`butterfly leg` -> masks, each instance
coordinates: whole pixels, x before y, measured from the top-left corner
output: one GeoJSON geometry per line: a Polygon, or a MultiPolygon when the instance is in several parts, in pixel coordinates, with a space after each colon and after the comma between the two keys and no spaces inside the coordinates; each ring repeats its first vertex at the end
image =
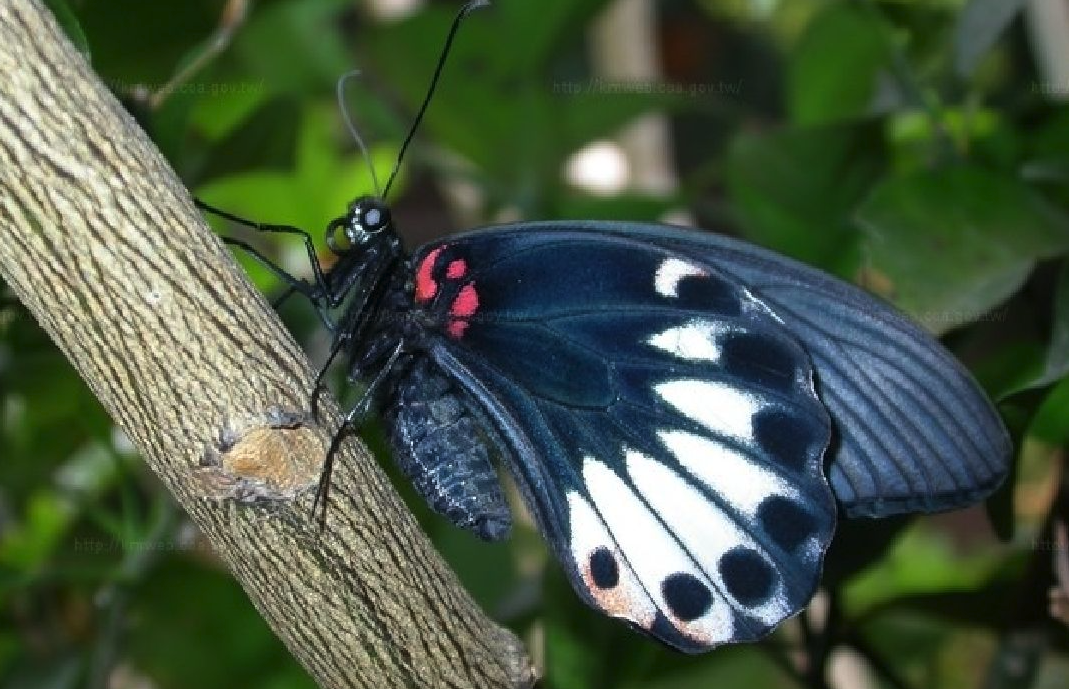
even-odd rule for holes
{"type": "Polygon", "coordinates": [[[306,297],[313,305],[322,323],[329,331],[334,332],[337,327],[329,315],[328,307],[323,305],[320,289],[303,280],[293,276],[278,266],[249,244],[242,240],[223,236],[224,243],[242,249],[267,268],[284,282],[289,285],[283,295],[272,302],[272,306],[277,309],[288,297],[295,293],[299,293],[306,297]]]}
{"type": "Polygon", "coordinates": [[[315,307],[320,318],[329,330],[335,331],[336,327],[326,310],[337,305],[337,299],[330,287],[315,250],[311,237],[306,231],[292,226],[257,223],[214,207],[198,199],[194,199],[195,206],[205,211],[239,224],[261,232],[297,235],[302,238],[314,276],[314,285],[287,272],[245,241],[229,237],[222,238],[225,243],[242,249],[267,268],[288,285],[286,291],[279,297],[272,304],[276,309],[294,293],[299,293],[310,301],[315,307]]]}
{"type": "Polygon", "coordinates": [[[290,285],[277,297],[272,302],[272,306],[276,311],[291,296],[300,291],[297,287],[290,285]]]}
{"type": "Polygon", "coordinates": [[[330,484],[334,461],[337,451],[345,437],[358,427],[368,412],[376,394],[386,380],[404,350],[403,344],[398,344],[366,388],[358,401],[347,413],[343,421],[331,440],[322,469],[313,506],[313,514],[318,511],[321,531],[325,526],[330,484]]]}
{"type": "Polygon", "coordinates": [[[313,419],[318,419],[318,406],[319,394],[325,388],[324,379],[334,360],[341,351],[350,340],[349,333],[342,333],[338,334],[335,338],[327,358],[317,374],[311,394],[310,405],[313,419]]]}

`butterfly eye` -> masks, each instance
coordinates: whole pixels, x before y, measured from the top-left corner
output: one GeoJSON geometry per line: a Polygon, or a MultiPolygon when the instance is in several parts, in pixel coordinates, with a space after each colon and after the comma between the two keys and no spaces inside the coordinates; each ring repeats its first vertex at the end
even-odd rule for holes
{"type": "Polygon", "coordinates": [[[387,229],[392,223],[390,211],[382,201],[374,197],[367,196],[356,199],[350,206],[347,215],[336,219],[329,224],[326,231],[326,242],[333,253],[342,255],[350,251],[355,247],[363,245],[376,235],[387,229]]]}
{"type": "Polygon", "coordinates": [[[389,209],[382,201],[374,197],[366,196],[358,199],[351,205],[349,215],[350,237],[353,243],[359,243],[370,235],[376,234],[387,228],[391,223],[391,217],[389,209]]]}
{"type": "Polygon", "coordinates": [[[360,225],[365,232],[372,234],[382,231],[391,224],[391,217],[389,209],[383,204],[375,200],[371,200],[363,209],[362,215],[360,217],[360,225]]]}

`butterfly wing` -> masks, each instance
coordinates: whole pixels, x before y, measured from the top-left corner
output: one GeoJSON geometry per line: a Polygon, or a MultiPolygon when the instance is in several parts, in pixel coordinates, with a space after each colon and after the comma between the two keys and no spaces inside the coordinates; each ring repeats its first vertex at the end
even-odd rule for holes
{"type": "Polygon", "coordinates": [[[835,525],[835,504],[823,472],[823,456],[830,437],[830,420],[816,393],[808,356],[768,307],[699,256],[624,233],[579,230],[539,231],[524,227],[471,234],[424,248],[414,257],[417,310],[446,315],[424,342],[432,359],[466,391],[499,438],[526,501],[576,589],[588,603],[680,649],[695,652],[723,643],[756,639],[807,604],[818,582],[822,559],[835,525]]]}
{"type": "MultiPolygon", "coordinates": [[[[593,236],[624,236],[705,264],[734,284],[745,286],[750,295],[767,306],[807,353],[814,367],[818,393],[833,419],[833,435],[825,469],[838,504],[848,516],[881,517],[904,513],[945,511],[968,505],[986,497],[1001,484],[1009,469],[1013,444],[1000,418],[969,372],[929,334],[902,316],[893,307],[859,289],[815,269],[760,248],[721,236],[649,225],[581,222],[577,223],[534,223],[517,226],[523,231],[588,233],[593,236]]],[[[515,227],[494,229],[491,233],[516,231],[515,227]]]]}
{"type": "Polygon", "coordinates": [[[1013,444],[996,410],[963,365],[929,334],[884,302],[823,272],[749,244],[714,235],[663,231],[657,228],[631,227],[630,233],[646,237],[654,243],[704,255],[726,278],[746,286],[752,295],[771,308],[809,355],[816,372],[818,393],[833,419],[834,431],[827,472],[837,500],[847,516],[881,517],[904,513],[945,511],[975,503],[991,494],[1008,474],[1013,444]]]}

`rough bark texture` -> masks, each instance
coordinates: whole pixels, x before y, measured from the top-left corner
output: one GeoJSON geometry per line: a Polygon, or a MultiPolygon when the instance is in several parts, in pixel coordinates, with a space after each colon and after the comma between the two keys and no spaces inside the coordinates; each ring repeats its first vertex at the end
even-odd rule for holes
{"type": "Polygon", "coordinates": [[[189,196],[150,141],[100,82],[37,0],[0,0],[0,271],[225,560],[273,629],[323,687],[514,687],[529,684],[530,667],[516,639],[484,616],[440,559],[372,459],[356,441],[346,443],[339,460],[327,530],[320,534],[310,515],[312,486],[337,412],[332,403],[325,405],[326,429],[297,417],[307,406],[312,374],[304,355],[196,213],[189,196]]]}

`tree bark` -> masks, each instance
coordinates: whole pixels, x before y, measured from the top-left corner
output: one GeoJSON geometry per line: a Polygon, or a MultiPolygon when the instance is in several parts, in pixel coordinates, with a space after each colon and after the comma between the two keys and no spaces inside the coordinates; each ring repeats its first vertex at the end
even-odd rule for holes
{"type": "Polygon", "coordinates": [[[432,547],[363,445],[346,441],[338,459],[327,526],[321,534],[311,514],[311,498],[330,432],[339,421],[335,403],[324,398],[322,426],[304,417],[314,377],[305,356],[194,209],[189,195],[145,134],[96,77],[38,0],[0,0],[0,271],[221,556],[276,633],[322,687],[513,687],[530,685],[532,670],[517,639],[482,614],[432,547]]]}

